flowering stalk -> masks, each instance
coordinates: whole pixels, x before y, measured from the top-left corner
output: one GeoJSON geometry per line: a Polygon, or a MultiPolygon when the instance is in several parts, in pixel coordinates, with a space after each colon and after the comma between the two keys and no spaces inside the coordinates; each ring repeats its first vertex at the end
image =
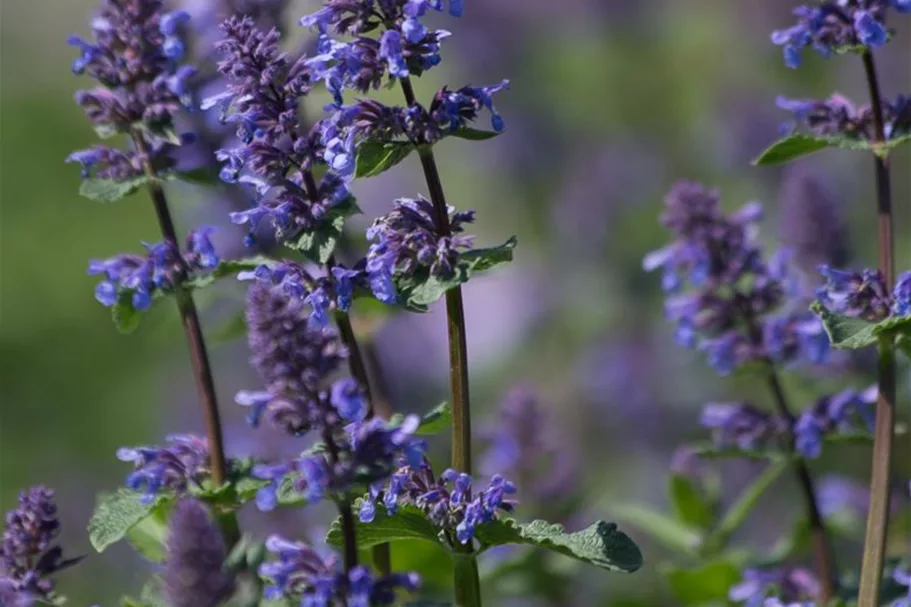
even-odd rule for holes
{"type": "MultiPolygon", "coordinates": [[[[884,562],[887,535],[890,494],[889,479],[893,449],[894,409],[896,387],[894,349],[894,338],[884,334],[879,340],[878,391],[870,485],[870,501],[865,534],[858,602],[859,607],[873,607],[877,605],[884,562]]],[[[895,276],[891,189],[888,161],[885,156],[874,155],[877,195],[879,267],[887,285],[893,285],[895,276]]],[[[886,140],[881,95],[872,52],[868,49],[862,55],[874,116],[874,143],[882,143],[886,140]]]]}
{"type": "MultiPolygon", "coordinates": [[[[450,364],[450,386],[452,413],[451,440],[451,467],[470,476],[472,467],[471,448],[471,429],[466,327],[461,287],[457,286],[445,292],[450,364]]],[[[433,152],[431,146],[419,146],[418,151],[434,211],[434,224],[441,237],[451,237],[448,207],[433,152]]],[[[463,557],[455,554],[453,571],[456,604],[460,606],[481,606],[479,575],[476,559],[463,557]]],[[[413,88],[409,77],[399,78],[404,96],[409,107],[417,103],[413,88]]],[[[455,549],[470,553],[471,547],[457,544],[455,549]]]]}

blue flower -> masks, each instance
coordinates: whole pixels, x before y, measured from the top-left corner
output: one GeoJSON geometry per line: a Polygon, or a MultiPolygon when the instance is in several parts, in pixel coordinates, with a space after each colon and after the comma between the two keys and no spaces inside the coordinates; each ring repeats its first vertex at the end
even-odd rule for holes
{"type": "Polygon", "coordinates": [[[126,462],[131,462],[134,466],[134,470],[127,478],[127,486],[135,490],[144,489],[143,502],[152,503],[161,489],[168,489],[179,494],[186,492],[190,484],[198,484],[208,477],[209,448],[205,438],[189,434],[167,436],[165,447],[148,447],[122,448],[117,451],[117,459],[126,462]]]}
{"type": "Polygon", "coordinates": [[[369,408],[361,388],[354,379],[347,378],[338,381],[333,384],[331,388],[331,402],[343,420],[347,422],[362,421],[367,415],[369,408]]]}
{"type": "Polygon", "coordinates": [[[886,28],[871,15],[869,11],[858,10],[853,17],[854,28],[861,43],[869,47],[874,48],[884,45],[888,39],[888,34],[886,28]]]}
{"type": "Polygon", "coordinates": [[[892,315],[896,316],[904,316],[911,315],[911,271],[907,271],[900,275],[893,291],[892,315]]]}

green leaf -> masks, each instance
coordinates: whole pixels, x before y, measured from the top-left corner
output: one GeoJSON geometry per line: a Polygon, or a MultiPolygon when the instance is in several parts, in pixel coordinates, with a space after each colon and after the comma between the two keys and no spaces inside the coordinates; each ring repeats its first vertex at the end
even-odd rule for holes
{"type": "MultiPolygon", "coordinates": [[[[148,310],[141,311],[134,308],[132,302],[132,291],[128,290],[123,290],[118,293],[117,300],[111,308],[112,318],[114,325],[120,333],[127,334],[131,333],[136,330],[141,323],[144,315],[148,310]]],[[[157,298],[153,298],[153,305],[157,298]]]]}
{"type": "Polygon", "coordinates": [[[132,528],[171,498],[159,496],[150,503],[143,503],[142,494],[122,488],[113,493],[101,496],[88,525],[89,538],[92,545],[97,551],[101,552],[111,545],[124,538],[132,528]]]}
{"type": "Polygon", "coordinates": [[[395,141],[391,142],[376,140],[365,140],[358,145],[356,151],[356,163],[355,178],[362,178],[374,177],[381,174],[403,161],[409,154],[418,148],[412,143],[395,141]]]}
{"type": "MultiPolygon", "coordinates": [[[[452,411],[449,402],[443,402],[426,413],[422,418],[419,426],[415,433],[417,435],[426,436],[439,434],[449,428],[452,422],[452,411]]],[[[388,424],[392,426],[400,426],[405,419],[405,415],[398,413],[391,417],[388,424]]]]}
{"type": "Polygon", "coordinates": [[[502,132],[481,130],[467,127],[461,127],[448,135],[462,139],[478,141],[487,140],[499,136],[502,132]]]}
{"type": "Polygon", "coordinates": [[[137,552],[147,559],[153,562],[163,562],[166,555],[166,542],[168,531],[168,521],[172,504],[169,500],[161,500],[148,514],[129,529],[126,534],[126,539],[137,552]]]}
{"type": "Polygon", "coordinates": [[[789,162],[797,158],[828,148],[834,148],[870,152],[885,158],[891,150],[911,140],[911,135],[906,135],[893,139],[881,144],[844,137],[824,137],[803,133],[796,133],[784,137],[776,141],[764,151],[753,161],[753,165],[766,166],[776,165],[789,162]]]}
{"type": "Polygon", "coordinates": [[[702,489],[695,480],[687,476],[679,474],[672,474],[669,479],[669,490],[672,506],[678,520],[686,525],[706,532],[715,522],[715,510],[702,489]]]}
{"type": "MultiPolygon", "coordinates": [[[[370,523],[363,523],[359,520],[355,521],[357,541],[359,548],[370,548],[380,544],[408,540],[424,540],[440,545],[439,533],[437,529],[420,509],[415,506],[406,504],[399,506],[395,515],[390,516],[382,505],[377,504],[375,520],[370,523]]],[[[342,547],[344,542],[340,519],[337,518],[331,525],[326,538],[326,542],[335,547],[342,547]]],[[[356,500],[354,507],[355,512],[359,509],[361,500],[356,500]]]]}
{"type": "Polygon", "coordinates": [[[666,515],[641,505],[627,505],[616,509],[618,519],[635,527],[666,547],[683,554],[694,554],[702,542],[702,535],[689,527],[666,515]]]}
{"type": "Polygon", "coordinates": [[[526,544],[553,551],[569,557],[610,571],[630,573],[637,570],[642,564],[642,555],[637,545],[612,522],[598,521],[578,532],[566,533],[563,526],[538,519],[528,524],[521,524],[512,519],[504,518],[480,525],[476,529],[475,536],[484,548],[508,544],[526,544]]]}
{"type": "Polygon", "coordinates": [[[862,319],[844,316],[832,312],[826,309],[819,301],[812,303],[810,309],[820,318],[833,346],[840,349],[860,349],[876,345],[881,335],[891,335],[904,337],[911,334],[911,315],[900,317],[889,317],[877,323],[870,322],[862,319]]]}
{"type": "Polygon", "coordinates": [[[246,335],[248,329],[244,310],[239,310],[210,331],[207,337],[207,342],[216,345],[234,341],[246,335]]]}
{"type": "Polygon", "coordinates": [[[706,541],[706,545],[718,550],[724,549],[731,536],[746,520],[757,504],[762,495],[771,487],[789,465],[789,461],[785,460],[769,464],[766,468],[740,495],[737,501],[728,509],[715,530],[706,541]]]}
{"type": "Polygon", "coordinates": [[[444,279],[423,274],[410,276],[406,279],[399,277],[394,277],[397,291],[412,310],[424,311],[428,305],[438,300],[449,290],[467,282],[473,273],[487,270],[495,266],[512,260],[513,254],[517,242],[516,237],[512,237],[502,245],[484,249],[477,249],[469,251],[460,255],[458,263],[451,277],[444,279]]]}
{"type": "Polygon", "coordinates": [[[295,242],[286,244],[289,248],[299,251],[312,261],[319,264],[325,264],[332,255],[341,236],[344,225],[347,218],[361,212],[354,198],[349,196],[348,198],[330,209],[324,219],[316,229],[305,231],[295,242]]]}
{"type": "Polygon", "coordinates": [[[717,560],[686,569],[674,567],[668,567],[663,571],[672,592],[678,603],[685,607],[706,605],[712,603],[726,605],[728,601],[728,590],[741,579],[740,567],[727,560],[717,560]]]}
{"type": "Polygon", "coordinates": [[[126,181],[120,182],[107,179],[95,178],[87,178],[82,181],[79,192],[83,196],[97,202],[108,203],[112,203],[117,201],[136,192],[141,187],[147,183],[148,179],[144,174],[126,181]]]}

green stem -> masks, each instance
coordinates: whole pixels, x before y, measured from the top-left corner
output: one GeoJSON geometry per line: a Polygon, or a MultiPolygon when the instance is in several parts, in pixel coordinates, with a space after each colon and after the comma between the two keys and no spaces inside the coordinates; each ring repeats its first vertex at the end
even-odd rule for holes
{"type": "Polygon", "coordinates": [[[477,559],[475,553],[454,552],[452,556],[453,562],[453,578],[455,601],[456,607],[482,607],[477,559]]]}
{"type": "MultiPolygon", "coordinates": [[[[870,484],[870,504],[867,517],[858,598],[858,607],[876,607],[879,603],[879,593],[883,571],[888,530],[890,492],[890,475],[893,447],[895,395],[896,389],[894,339],[888,335],[879,338],[878,391],[870,484]]],[[[874,163],[877,195],[878,237],[878,265],[888,288],[895,282],[891,185],[888,162],[885,156],[874,155],[874,163]]],[[[882,100],[872,53],[868,49],[862,56],[874,117],[873,143],[883,143],[885,139],[884,119],[882,111],[882,100]]]]}

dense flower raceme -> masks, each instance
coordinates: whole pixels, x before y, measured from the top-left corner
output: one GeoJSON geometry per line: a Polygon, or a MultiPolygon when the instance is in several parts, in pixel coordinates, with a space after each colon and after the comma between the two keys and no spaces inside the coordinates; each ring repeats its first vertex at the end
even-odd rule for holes
{"type": "Polygon", "coordinates": [[[474,211],[457,212],[449,207],[449,236],[441,236],[435,228],[433,204],[422,195],[415,199],[402,198],[395,201],[393,210],[385,216],[377,218],[367,232],[368,239],[372,242],[367,252],[366,267],[371,288],[380,301],[395,301],[395,295],[392,276],[412,278],[431,277],[446,279],[451,278],[456,270],[460,252],[471,248],[473,237],[462,234],[465,224],[474,222],[474,211]]]}
{"type": "MultiPolygon", "coordinates": [[[[850,389],[821,398],[798,417],[794,425],[794,446],[801,455],[808,458],[817,458],[821,453],[823,441],[826,437],[841,434],[851,434],[872,429],[874,405],[877,393],[875,386],[862,392],[850,389]]],[[[712,431],[714,445],[723,449],[761,450],[768,449],[777,450],[787,447],[789,440],[789,421],[782,416],[765,412],[745,403],[709,403],[703,410],[701,424],[712,431]]]]}
{"type": "Polygon", "coordinates": [[[810,46],[824,56],[860,46],[871,48],[880,47],[888,41],[890,33],[885,23],[889,7],[901,13],[911,13],[911,0],[825,0],[815,5],[800,6],[793,11],[798,20],[794,26],[774,32],[771,37],[774,44],[782,46],[786,65],[795,69],[801,64],[801,50],[810,46]]]}
{"type": "Polygon", "coordinates": [[[516,493],[516,486],[498,474],[493,475],[487,488],[479,491],[473,489],[471,476],[447,468],[437,479],[426,459],[419,462],[407,462],[394,474],[386,485],[374,485],[361,504],[359,517],[362,522],[369,523],[375,519],[377,503],[382,504],[388,514],[395,514],[400,504],[409,504],[420,508],[437,527],[446,532],[448,538],[464,545],[470,543],[478,525],[495,520],[501,511],[512,512],[517,502],[507,497],[516,493]]]}
{"type": "Polygon", "coordinates": [[[733,602],[748,607],[763,607],[791,605],[815,605],[814,601],[819,592],[819,581],[807,570],[796,568],[776,568],[772,569],[748,569],[744,571],[742,581],[729,590],[729,599],[733,602]],[[772,599],[771,604],[767,599],[772,599]]]}
{"type": "Polygon", "coordinates": [[[270,583],[265,589],[265,598],[270,599],[292,598],[300,600],[300,605],[306,607],[330,607],[336,605],[367,607],[381,607],[395,604],[397,591],[414,591],[420,586],[420,577],[415,573],[391,575],[377,578],[364,566],[356,566],[346,573],[341,570],[335,556],[325,558],[303,542],[291,542],[273,534],[267,539],[266,546],[268,551],[277,555],[278,559],[260,565],[259,574],[270,583]]]}
{"type": "Polygon", "coordinates": [[[2,542],[0,546],[0,604],[18,607],[30,606],[38,601],[52,601],[54,586],[49,576],[78,562],[82,557],[64,560],[61,547],[54,544],[60,530],[57,508],[54,502],[54,492],[44,487],[37,486],[20,493],[18,507],[6,513],[2,542]]]}
{"type": "Polygon", "coordinates": [[[706,352],[713,367],[724,375],[751,361],[772,360],[785,363],[805,359],[815,364],[824,363],[828,355],[828,340],[818,319],[806,311],[805,304],[787,300],[798,289],[788,270],[787,253],[781,252],[768,261],[764,260],[755,237],[756,225],[762,213],[758,203],[748,204],[735,214],[726,217],[721,211],[718,193],[691,182],[680,182],[673,187],[667,197],[663,223],[675,234],[676,240],[669,245],[646,256],[643,264],[646,270],[663,269],[662,287],[668,295],[665,307],[666,315],[677,324],[676,339],[684,347],[698,347],[706,352]]]}
{"type": "Polygon", "coordinates": [[[127,476],[126,485],[133,490],[144,490],[143,500],[147,503],[153,502],[160,490],[168,490],[178,494],[185,494],[191,486],[198,486],[210,475],[209,462],[209,448],[206,438],[191,434],[174,434],[166,437],[166,446],[146,446],[122,448],[117,451],[117,458],[122,461],[132,463],[135,469],[127,476]]]}
{"type": "Polygon", "coordinates": [[[552,422],[534,391],[527,387],[517,386],[510,390],[498,409],[496,420],[485,434],[488,442],[481,465],[482,473],[491,476],[500,473],[514,480],[523,497],[523,503],[533,502],[539,509],[558,513],[563,509],[568,509],[579,490],[578,461],[573,451],[566,445],[561,444],[552,422]]]}
{"type": "Polygon", "coordinates": [[[826,266],[821,266],[820,270],[827,282],[818,289],[817,295],[821,303],[831,311],[847,316],[861,318],[868,321],[877,322],[891,316],[901,317],[911,315],[911,271],[904,272],[899,277],[891,294],[882,274],[879,270],[866,269],[861,272],[842,271],[826,266]]]}
{"type": "Polygon", "coordinates": [[[217,607],[232,593],[234,585],[233,574],[224,567],[227,550],[221,531],[214,521],[207,507],[201,502],[191,498],[184,498],[177,503],[170,517],[167,541],[167,551],[162,579],[169,607],[217,607]]]}
{"type": "MultiPolygon", "coordinates": [[[[792,113],[794,120],[784,125],[784,129],[789,131],[803,129],[817,136],[840,136],[858,140],[869,141],[876,137],[874,115],[871,105],[867,104],[857,106],[849,99],[839,94],[835,94],[826,100],[802,99],[795,100],[779,97],[776,101],[778,107],[792,113]]],[[[892,101],[883,101],[882,106],[884,135],[887,140],[894,139],[911,134],[911,96],[899,95],[892,101]]]]}
{"type": "MultiPolygon", "coordinates": [[[[80,48],[80,56],[73,64],[73,73],[89,75],[102,86],[77,93],[76,100],[84,109],[88,118],[102,136],[118,133],[140,134],[149,142],[150,163],[159,171],[171,169],[173,162],[169,155],[182,141],[173,134],[174,116],[191,102],[189,82],[194,73],[193,68],[179,64],[186,50],[180,33],[189,16],[184,12],[166,12],[164,3],[160,0],[103,0],[101,10],[92,22],[94,40],[90,42],[76,36],[70,38],[69,43],[80,48]]],[[[138,176],[144,157],[135,150],[123,151],[102,146],[98,146],[71,154],[67,160],[82,163],[84,175],[122,181],[138,176]]]]}
{"type": "Polygon", "coordinates": [[[142,310],[148,309],[157,293],[170,292],[192,278],[206,274],[217,266],[220,260],[209,237],[212,228],[204,227],[190,232],[185,243],[184,252],[178,251],[174,245],[166,241],[154,244],[143,243],[147,250],[147,255],[123,254],[104,260],[90,260],[88,271],[89,275],[103,275],[103,280],[96,286],[95,298],[105,306],[113,306],[122,293],[129,293],[133,309],[142,310]]]}

